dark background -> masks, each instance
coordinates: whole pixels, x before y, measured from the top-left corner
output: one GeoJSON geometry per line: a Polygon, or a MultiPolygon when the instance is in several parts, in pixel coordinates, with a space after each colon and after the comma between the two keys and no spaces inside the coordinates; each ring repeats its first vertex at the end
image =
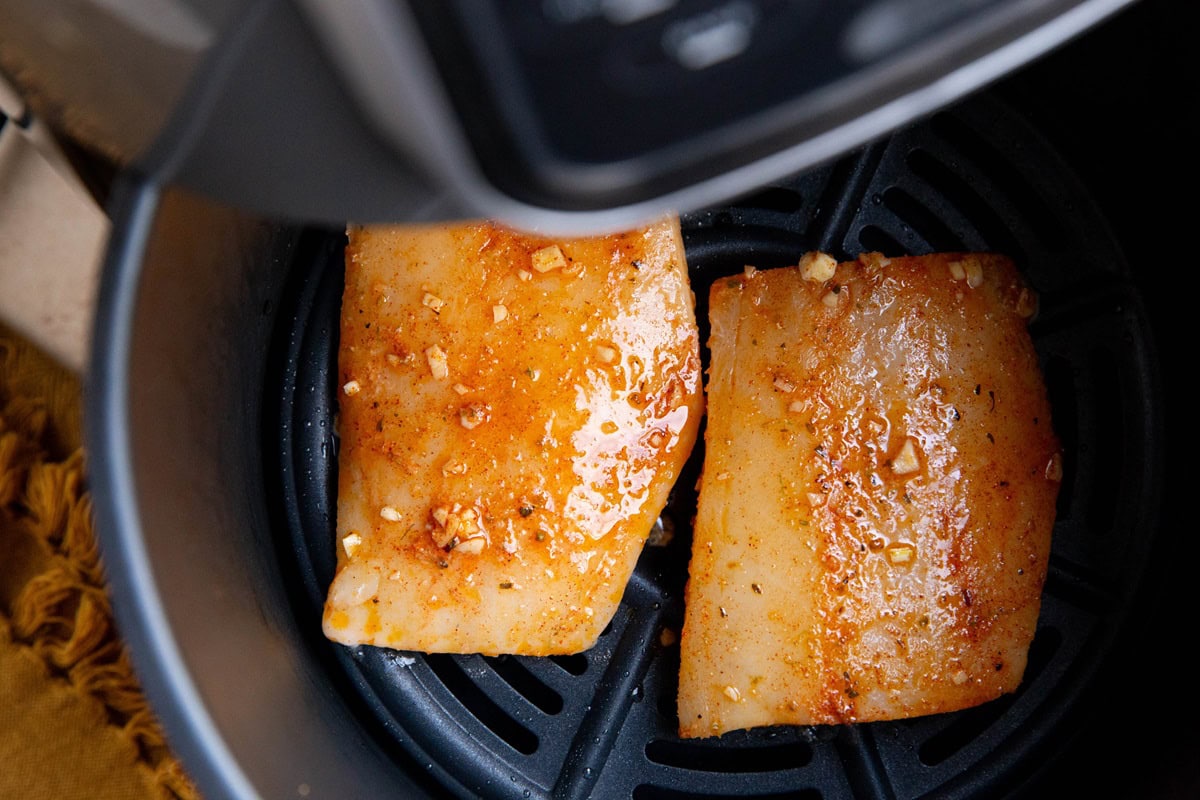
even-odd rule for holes
{"type": "Polygon", "coordinates": [[[1028,788],[1028,797],[1200,798],[1200,693],[1192,684],[1194,643],[1200,599],[1197,595],[1200,527],[1185,507],[1188,476],[1194,472],[1194,457],[1184,460],[1194,441],[1187,408],[1190,370],[1197,365],[1194,290],[1199,258],[1191,251],[1199,207],[1195,193],[1200,135],[1200,70],[1195,53],[1200,4],[1186,0],[1144,0],[996,85],[995,90],[1026,112],[1087,185],[1119,240],[1140,287],[1154,328],[1164,388],[1166,481],[1159,539],[1130,623],[1078,712],[1079,736],[1065,743],[1062,755],[1045,765],[1045,775],[1028,788]]]}

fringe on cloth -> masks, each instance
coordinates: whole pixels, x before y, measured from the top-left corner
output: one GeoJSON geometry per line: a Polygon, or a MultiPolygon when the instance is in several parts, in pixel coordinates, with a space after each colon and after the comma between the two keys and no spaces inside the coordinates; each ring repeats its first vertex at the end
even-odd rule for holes
{"type": "Polygon", "coordinates": [[[92,505],[85,478],[85,451],[81,446],[57,461],[46,444],[53,438],[51,404],[40,398],[16,394],[6,386],[22,354],[0,333],[0,524],[28,537],[42,553],[35,572],[13,594],[6,613],[14,642],[32,650],[46,663],[49,674],[69,684],[74,690],[103,704],[109,724],[134,744],[155,791],[164,800],[199,800],[200,795],[171,751],[162,730],[141,689],[115,625],[93,525],[92,505]]]}

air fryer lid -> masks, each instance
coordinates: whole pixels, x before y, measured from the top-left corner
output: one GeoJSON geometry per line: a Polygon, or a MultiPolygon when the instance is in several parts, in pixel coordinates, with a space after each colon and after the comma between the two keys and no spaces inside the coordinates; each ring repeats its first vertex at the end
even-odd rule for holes
{"type": "Polygon", "coordinates": [[[804,170],[980,88],[1116,14],[1134,0],[592,0],[442,0],[174,0],[161,10],[162,1],[84,2],[47,15],[36,0],[8,0],[21,23],[5,31],[33,63],[46,60],[67,108],[83,109],[119,152],[163,186],[185,187],[219,203],[262,215],[324,222],[487,216],[542,230],[592,231],[622,226],[665,209],[713,205],[783,175],[804,170]],[[154,40],[181,20],[185,41],[154,40]],[[124,82],[96,95],[97,74],[124,82]],[[122,90],[146,103],[104,102],[122,90]],[[98,74],[87,59],[88,53],[107,56],[98,74]]]}
{"type": "Polygon", "coordinates": [[[811,167],[968,93],[1031,60],[1128,4],[1129,0],[739,0],[545,0],[541,2],[346,0],[300,0],[299,6],[361,114],[385,143],[436,175],[435,184],[453,188],[481,213],[545,231],[562,211],[593,228],[662,207],[691,208],[718,203],[776,177],[811,167]]]}
{"type": "Polygon", "coordinates": [[[575,656],[543,658],[434,655],[331,644],[320,636],[320,608],[335,565],[336,357],[344,237],[341,231],[307,230],[295,242],[271,360],[281,365],[264,392],[266,477],[284,583],[307,648],[347,707],[399,765],[424,779],[430,792],[491,798],[693,798],[742,797],[881,798],[993,796],[1019,787],[1062,743],[1074,710],[1122,626],[1153,539],[1160,460],[1154,389],[1157,381],[1145,316],[1108,227],[1061,161],[1012,111],[983,94],[821,168],[768,186],[729,205],[683,216],[684,237],[704,342],[708,283],[750,264],[763,268],[793,264],[804,250],[821,249],[845,259],[873,249],[889,255],[960,250],[996,250],[1012,256],[1041,295],[1041,307],[1032,331],[1050,390],[1055,426],[1065,447],[1065,471],[1041,616],[1024,681],[1019,691],[971,710],[903,721],[832,727],[778,727],[730,733],[713,740],[679,740],[675,704],[678,647],[661,634],[679,631],[701,445],[678,482],[660,522],[674,535],[666,545],[646,548],[617,615],[593,649],[575,656]]]}

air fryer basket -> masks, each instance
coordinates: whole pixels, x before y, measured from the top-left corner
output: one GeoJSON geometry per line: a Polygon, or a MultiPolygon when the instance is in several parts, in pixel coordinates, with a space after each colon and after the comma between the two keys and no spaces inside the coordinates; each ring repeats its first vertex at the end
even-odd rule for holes
{"type": "Polygon", "coordinates": [[[827,165],[717,208],[684,215],[684,235],[703,341],[707,338],[707,289],[712,280],[751,265],[762,268],[793,264],[805,250],[820,249],[845,259],[870,250],[892,255],[952,250],[998,251],[1011,255],[1040,294],[1041,308],[1031,328],[1048,383],[1056,428],[1065,446],[1065,470],[1042,614],[1020,691],[974,709],[905,721],[832,727],[774,727],[685,742],[676,735],[675,697],[679,649],[663,631],[679,632],[701,444],[660,520],[673,535],[666,545],[646,548],[615,619],[592,650],[575,656],[546,658],[427,655],[371,647],[345,648],[322,639],[319,610],[334,567],[336,359],[344,232],[318,228],[299,231],[291,248],[264,397],[264,467],[279,567],[306,649],[321,663],[341,702],[394,761],[432,794],[492,798],[636,798],[642,800],[737,797],[878,800],[1001,796],[1019,790],[1061,749],[1078,705],[1125,624],[1155,537],[1163,460],[1156,366],[1148,320],[1118,244],[1098,209],[1051,147],[1009,107],[983,93],[827,165]]]}

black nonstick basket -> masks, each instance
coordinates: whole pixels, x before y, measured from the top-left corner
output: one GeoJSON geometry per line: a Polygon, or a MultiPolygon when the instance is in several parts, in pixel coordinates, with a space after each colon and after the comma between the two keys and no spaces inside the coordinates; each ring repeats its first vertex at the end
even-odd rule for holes
{"type": "Polygon", "coordinates": [[[783,726],[736,732],[705,740],[681,740],[676,733],[677,636],[681,625],[701,443],[678,482],[660,523],[673,533],[665,545],[646,547],[616,616],[593,649],[577,655],[545,658],[434,655],[332,644],[320,635],[321,605],[335,565],[336,359],[345,232],[326,228],[304,228],[286,251],[291,262],[276,321],[265,397],[262,450],[274,541],[294,620],[334,694],[385,752],[432,797],[678,800],[736,797],[862,800],[1028,796],[1054,777],[1054,762],[1080,734],[1101,667],[1117,659],[1159,530],[1165,458],[1160,379],[1150,319],[1119,243],[1098,206],[1052,145],[1003,99],[984,92],[819,168],[766,187],[727,205],[686,214],[681,221],[703,342],[707,337],[707,294],[710,281],[752,265],[765,268],[794,264],[804,251],[819,249],[846,260],[868,250],[894,255],[950,251],[998,251],[1012,257],[1042,298],[1032,331],[1050,393],[1056,429],[1065,447],[1065,469],[1039,626],[1018,692],[965,711],[900,721],[840,726],[783,726]]]}

